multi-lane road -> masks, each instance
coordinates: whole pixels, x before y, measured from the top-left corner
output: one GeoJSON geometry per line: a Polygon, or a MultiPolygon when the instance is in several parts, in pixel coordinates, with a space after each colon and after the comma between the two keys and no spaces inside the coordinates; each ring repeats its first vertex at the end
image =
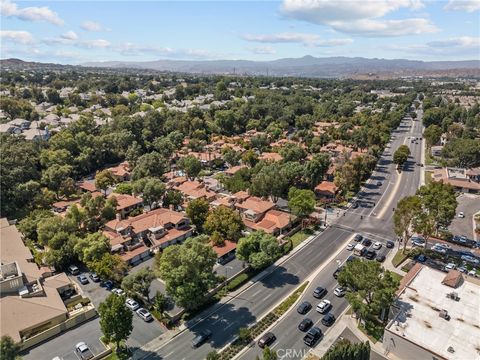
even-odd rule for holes
{"type": "MultiPolygon", "coordinates": [[[[333,305],[334,312],[337,316],[346,306],[345,300],[332,296],[336,282],[331,275],[340,262],[346,259],[348,253],[343,250],[354,232],[364,233],[373,240],[394,239],[391,223],[394,208],[401,197],[414,193],[419,184],[420,174],[420,167],[415,164],[420,161],[421,141],[411,143],[410,137],[421,137],[421,112],[415,121],[408,119],[403,120],[399,128],[394,132],[390,145],[383,154],[371,178],[358,196],[359,208],[347,210],[344,214],[331,214],[328,220],[332,225],[291,256],[265,277],[254,283],[200,320],[189,324],[188,329],[182,332],[170,341],[154,351],[141,355],[147,359],[203,359],[211,350],[219,350],[235,338],[239,328],[253,324],[278,304],[298,286],[316,273],[305,296],[311,296],[311,287],[315,284],[326,286],[333,305]],[[411,149],[412,155],[402,172],[398,174],[392,161],[393,152],[402,144],[407,144],[411,149]],[[199,332],[206,329],[211,330],[213,334],[209,342],[196,349],[191,348],[191,341],[199,332]]],[[[302,335],[296,328],[298,321],[285,321],[278,322],[272,331],[278,336],[277,343],[279,347],[303,348],[302,335]]],[[[258,351],[255,346],[243,358],[254,358],[258,351]]],[[[297,313],[293,308],[292,313],[297,313]]]]}

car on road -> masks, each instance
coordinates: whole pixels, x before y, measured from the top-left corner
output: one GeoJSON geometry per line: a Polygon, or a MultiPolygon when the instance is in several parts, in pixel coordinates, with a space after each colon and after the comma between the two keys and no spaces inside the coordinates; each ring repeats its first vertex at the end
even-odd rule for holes
{"type": "Polygon", "coordinates": [[[113,293],[120,296],[125,295],[125,294],[124,290],[123,290],[119,288],[115,288],[111,290],[112,292],[113,293]]]}
{"type": "Polygon", "coordinates": [[[75,353],[79,356],[81,360],[87,360],[93,358],[94,356],[93,354],[85,342],[80,342],[75,345],[75,353]]]}
{"type": "Polygon", "coordinates": [[[139,315],[145,322],[149,322],[153,320],[153,318],[149,311],[143,308],[138,308],[140,309],[136,310],[137,315],[139,315]]]}
{"type": "Polygon", "coordinates": [[[197,348],[207,341],[212,335],[212,333],[210,330],[206,329],[202,331],[192,340],[192,347],[197,348]]]}
{"type": "Polygon", "coordinates": [[[258,343],[257,343],[260,348],[264,348],[265,346],[269,346],[276,340],[276,336],[271,332],[266,332],[258,341],[258,343]]]}
{"type": "Polygon", "coordinates": [[[395,244],[393,241],[389,240],[386,242],[386,247],[389,248],[393,248],[395,244]]]}
{"type": "Polygon", "coordinates": [[[356,244],[351,243],[347,245],[346,250],[351,251],[354,249],[355,245],[356,244]]]}
{"type": "Polygon", "coordinates": [[[372,244],[372,241],[366,238],[364,240],[363,238],[362,245],[363,245],[368,247],[369,246],[372,244]]]}
{"type": "Polygon", "coordinates": [[[78,281],[83,285],[85,285],[89,283],[89,282],[88,278],[84,275],[80,275],[78,276],[77,277],[78,281]]]}
{"type": "Polygon", "coordinates": [[[314,327],[310,329],[304,337],[303,339],[304,343],[308,346],[313,347],[317,341],[321,338],[322,334],[322,333],[321,329],[317,327],[314,327]]]}
{"type": "Polygon", "coordinates": [[[343,297],[346,293],[346,288],[341,286],[336,288],[335,287],[334,294],[338,297],[343,297]]]}
{"type": "Polygon", "coordinates": [[[384,262],[386,258],[387,257],[383,254],[378,254],[375,260],[378,262],[384,262]]]}
{"type": "Polygon", "coordinates": [[[337,278],[339,273],[342,271],[343,267],[341,266],[337,268],[333,274],[333,276],[336,280],[337,278]]]}
{"type": "Polygon", "coordinates": [[[140,305],[134,300],[130,298],[127,298],[125,302],[126,305],[130,310],[135,311],[140,308],[140,305]]]}
{"type": "Polygon", "coordinates": [[[374,250],[368,250],[365,255],[365,258],[369,260],[371,260],[375,259],[375,258],[377,254],[374,250]]]}
{"type": "Polygon", "coordinates": [[[362,235],[358,234],[356,234],[354,238],[354,241],[358,242],[362,241],[363,237],[362,235]]]}
{"type": "Polygon", "coordinates": [[[330,313],[328,313],[321,319],[322,324],[328,327],[332,325],[335,321],[336,320],[334,315],[330,313]]]}
{"type": "Polygon", "coordinates": [[[319,286],[318,287],[317,286],[313,292],[313,296],[316,298],[321,298],[327,294],[327,289],[319,286]]]}
{"type": "Polygon", "coordinates": [[[316,310],[318,312],[322,314],[326,313],[329,311],[332,306],[330,301],[326,299],[324,299],[317,305],[316,310]]]}
{"type": "Polygon", "coordinates": [[[382,247],[382,243],[378,241],[374,243],[373,248],[373,249],[378,250],[382,247]]]}
{"type": "Polygon", "coordinates": [[[80,272],[78,267],[74,265],[70,265],[68,268],[68,272],[69,271],[71,275],[76,275],[80,273],[78,272],[80,272]]]}
{"type": "Polygon", "coordinates": [[[459,212],[457,216],[459,217],[457,218],[464,218],[465,216],[464,212],[459,212]]]}
{"type": "Polygon", "coordinates": [[[91,273],[89,276],[92,281],[94,282],[98,282],[100,281],[100,277],[95,273],[91,273]]]}
{"type": "Polygon", "coordinates": [[[300,323],[298,326],[298,328],[300,331],[304,331],[304,332],[308,330],[313,325],[313,321],[309,318],[304,318],[300,323]]]}
{"type": "Polygon", "coordinates": [[[308,301],[304,301],[298,306],[297,311],[300,314],[306,314],[312,307],[312,306],[308,301]]]}

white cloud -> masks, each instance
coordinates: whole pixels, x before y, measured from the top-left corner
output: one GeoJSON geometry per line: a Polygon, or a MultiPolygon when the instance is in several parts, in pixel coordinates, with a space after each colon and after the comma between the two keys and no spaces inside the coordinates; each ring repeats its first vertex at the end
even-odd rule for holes
{"type": "Polygon", "coordinates": [[[387,49],[397,51],[401,51],[407,53],[429,57],[449,56],[457,58],[462,57],[467,57],[479,58],[478,50],[480,46],[480,37],[474,37],[464,36],[462,37],[456,37],[443,39],[429,42],[422,44],[397,44],[388,46],[387,49]]]}
{"type": "Polygon", "coordinates": [[[106,31],[100,23],[92,21],[86,21],[81,24],[81,28],[86,31],[93,32],[97,32],[106,31]]]}
{"type": "Polygon", "coordinates": [[[480,10],[480,1],[478,0],[451,0],[445,5],[444,10],[451,11],[465,11],[470,13],[475,11],[480,10]]]}
{"type": "Polygon", "coordinates": [[[9,0],[2,0],[0,4],[0,12],[2,16],[11,17],[15,17],[21,20],[26,21],[45,21],[57,25],[63,25],[64,21],[54,12],[47,7],[30,7],[20,8],[14,3],[9,0]]]}
{"type": "Polygon", "coordinates": [[[6,30],[0,30],[0,38],[3,40],[8,40],[23,44],[28,44],[33,43],[34,40],[32,34],[26,31],[6,30]]]}
{"type": "Polygon", "coordinates": [[[412,10],[419,10],[425,6],[420,0],[344,0],[340,1],[332,0],[310,0],[306,1],[298,0],[284,0],[280,11],[286,16],[291,18],[316,24],[329,26],[336,31],[358,35],[373,37],[396,36],[434,32],[438,30],[428,19],[420,18],[410,18],[398,20],[385,20],[380,18],[394,11],[404,8],[412,10]]]}
{"type": "Polygon", "coordinates": [[[62,37],[60,38],[67,40],[76,40],[78,39],[78,35],[73,31],[68,31],[60,36],[62,37]]]}
{"type": "Polygon", "coordinates": [[[475,49],[480,49],[480,37],[474,37],[464,36],[462,37],[449,38],[447,39],[428,42],[427,46],[434,48],[452,48],[475,49]]]}
{"type": "Polygon", "coordinates": [[[258,46],[260,47],[255,47],[250,49],[254,54],[265,55],[269,55],[276,54],[276,50],[273,47],[269,46],[258,46]]]}
{"type": "Polygon", "coordinates": [[[354,41],[351,39],[323,39],[318,35],[314,34],[302,33],[280,33],[276,34],[257,34],[259,35],[246,34],[242,36],[243,39],[251,42],[268,43],[300,43],[306,46],[312,47],[323,46],[337,46],[349,44],[354,41]]]}
{"type": "Polygon", "coordinates": [[[89,48],[107,48],[111,46],[111,44],[109,41],[102,39],[95,39],[93,40],[83,40],[76,43],[75,45],[80,47],[89,48]]]}

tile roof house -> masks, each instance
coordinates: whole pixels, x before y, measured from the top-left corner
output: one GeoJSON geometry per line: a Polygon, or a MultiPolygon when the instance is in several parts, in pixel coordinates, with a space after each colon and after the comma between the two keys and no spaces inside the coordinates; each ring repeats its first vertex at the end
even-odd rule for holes
{"type": "Polygon", "coordinates": [[[112,193],[107,197],[110,198],[116,197],[115,198],[117,201],[117,205],[116,210],[118,215],[119,214],[121,218],[125,218],[130,213],[134,210],[143,208],[143,199],[127,194],[122,194],[112,193]]]}
{"type": "Polygon", "coordinates": [[[235,251],[237,246],[237,243],[229,240],[225,240],[223,245],[215,245],[211,244],[211,245],[217,256],[217,262],[223,264],[230,260],[234,258],[235,251]]]}
{"type": "Polygon", "coordinates": [[[442,168],[440,169],[434,169],[432,176],[432,181],[441,182],[452,185],[456,190],[464,192],[480,192],[480,168],[470,169],[442,168]]]}
{"type": "Polygon", "coordinates": [[[270,161],[275,161],[273,162],[280,161],[284,158],[278,153],[268,152],[264,152],[259,156],[259,160],[270,161]]]}
{"type": "Polygon", "coordinates": [[[214,200],[216,196],[216,193],[208,189],[205,183],[197,181],[186,181],[174,187],[174,189],[178,190],[184,194],[186,202],[187,201],[200,198],[204,198],[209,202],[214,200]]]}
{"type": "Polygon", "coordinates": [[[111,167],[107,169],[107,170],[111,172],[114,177],[119,181],[130,181],[131,177],[131,172],[129,164],[127,161],[125,161],[114,167],[111,167]]]}
{"type": "Polygon", "coordinates": [[[332,182],[328,181],[322,181],[321,183],[317,185],[314,189],[315,195],[316,193],[317,198],[322,199],[328,201],[332,201],[335,199],[338,189],[336,185],[332,182]]]}
{"type": "Polygon", "coordinates": [[[174,244],[179,243],[192,235],[193,231],[190,226],[189,219],[181,213],[163,208],[159,208],[137,216],[124,219],[118,219],[112,220],[105,224],[104,235],[110,239],[111,251],[120,255],[128,263],[137,263],[150,256],[150,252],[157,249],[161,249],[174,244]]]}

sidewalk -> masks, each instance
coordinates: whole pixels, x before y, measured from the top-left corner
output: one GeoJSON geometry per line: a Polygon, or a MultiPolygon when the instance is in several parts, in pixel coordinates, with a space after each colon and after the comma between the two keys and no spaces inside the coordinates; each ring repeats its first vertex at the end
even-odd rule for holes
{"type": "Polygon", "coordinates": [[[403,276],[407,273],[398,268],[394,267],[392,261],[394,257],[398,250],[401,250],[401,246],[399,247],[395,246],[388,254],[383,264],[383,267],[387,270],[394,272],[402,276],[403,276]]]}

